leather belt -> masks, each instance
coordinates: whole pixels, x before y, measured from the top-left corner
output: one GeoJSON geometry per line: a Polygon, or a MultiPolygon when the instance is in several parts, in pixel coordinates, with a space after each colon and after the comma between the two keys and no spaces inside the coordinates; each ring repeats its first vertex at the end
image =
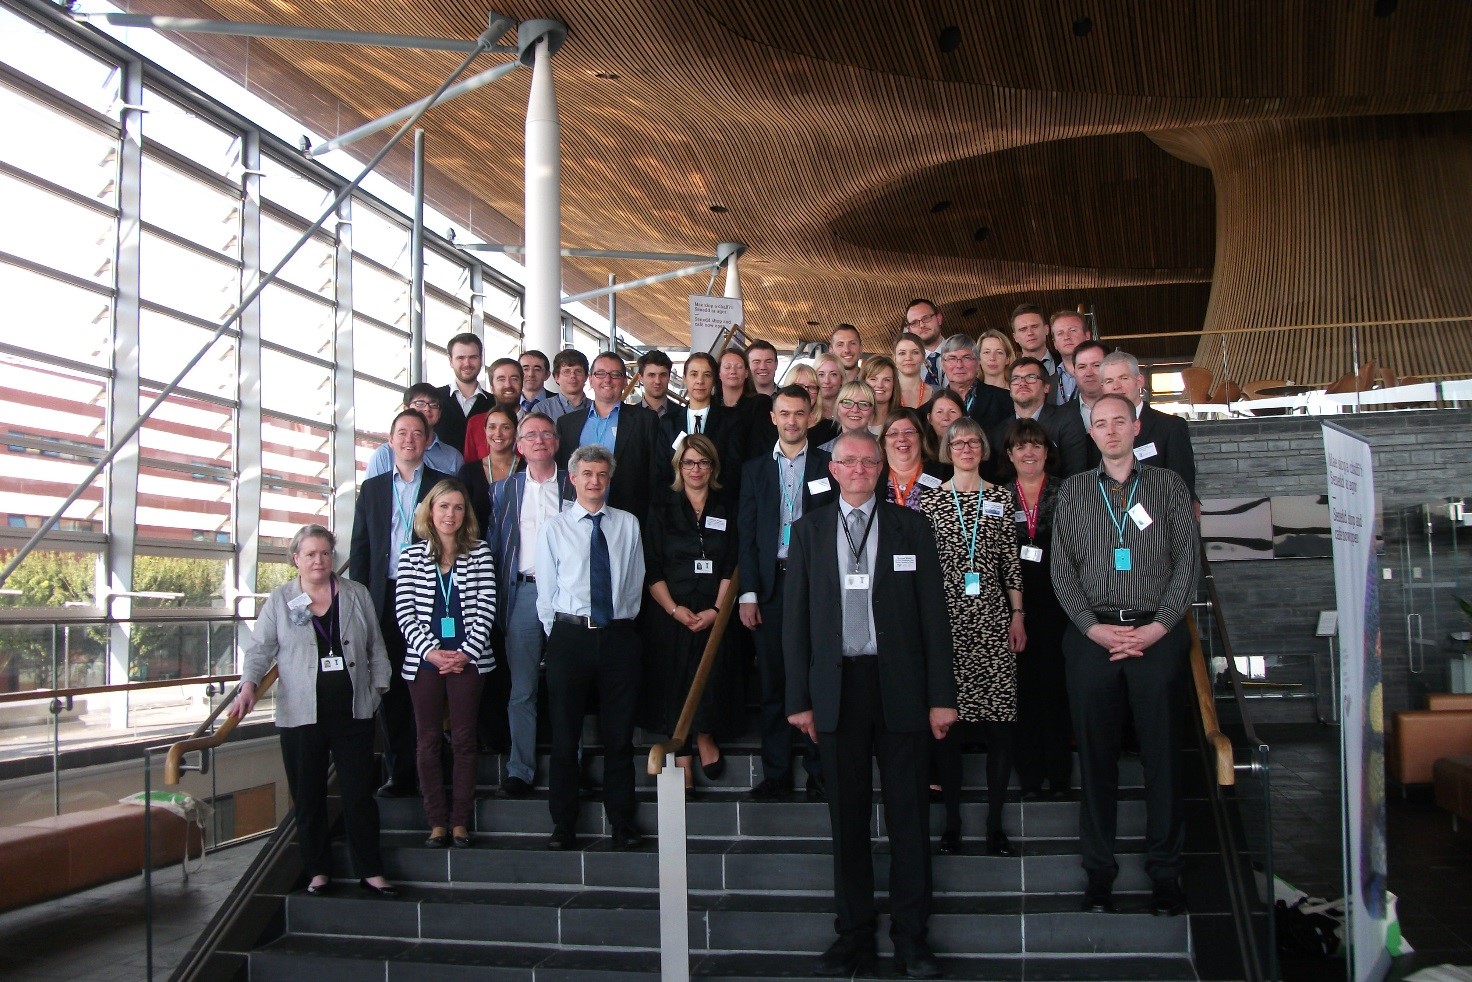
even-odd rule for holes
{"type": "Polygon", "coordinates": [[[535,575],[518,573],[515,581],[523,583],[535,583],[536,579],[535,575]]]}
{"type": "Polygon", "coordinates": [[[1096,608],[1091,611],[1101,623],[1109,625],[1140,626],[1154,621],[1156,614],[1155,610],[1143,610],[1128,608],[1096,608]]]}
{"type": "Polygon", "coordinates": [[[590,617],[585,615],[576,615],[559,611],[554,614],[554,622],[579,626],[588,630],[599,630],[617,627],[632,627],[634,623],[631,619],[619,619],[613,620],[603,628],[593,624],[590,617]]]}

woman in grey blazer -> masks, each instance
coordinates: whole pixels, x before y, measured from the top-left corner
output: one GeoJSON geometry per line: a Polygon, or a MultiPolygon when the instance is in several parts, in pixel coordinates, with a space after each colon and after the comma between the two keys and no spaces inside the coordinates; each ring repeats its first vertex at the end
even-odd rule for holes
{"type": "Polygon", "coordinates": [[[335,536],[321,525],[306,525],[292,538],[291,558],[300,576],[273,591],[260,610],[244,660],[241,686],[228,714],[240,720],[255,706],[257,686],[274,661],[279,670],[275,722],[280,731],[283,759],[297,818],[297,838],[310,894],[326,893],[332,883],[329,826],[326,806],[329,754],[336,765],[348,844],[363,888],[387,897],[398,893],[384,878],[379,843],[378,811],[374,800],[373,719],[382,695],[389,687],[391,668],[368,588],[332,574],[335,536]]]}

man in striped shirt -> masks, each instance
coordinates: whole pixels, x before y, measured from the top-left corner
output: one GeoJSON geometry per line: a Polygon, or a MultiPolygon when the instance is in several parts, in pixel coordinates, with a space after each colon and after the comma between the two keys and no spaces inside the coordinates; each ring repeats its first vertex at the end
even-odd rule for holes
{"type": "Polygon", "coordinates": [[[1185,708],[1189,635],[1184,619],[1197,582],[1199,563],[1197,528],[1185,482],[1172,471],[1137,462],[1132,450],[1139,427],[1133,402],[1120,394],[1105,394],[1094,404],[1090,433],[1102,456],[1099,467],[1066,479],[1059,491],[1051,570],[1056,594],[1070,622],[1063,639],[1065,676],[1079,750],[1081,783],[1080,846],[1088,881],[1082,909],[1095,912],[1113,912],[1112,885],[1119,869],[1114,855],[1119,756],[1126,700],[1138,735],[1146,780],[1146,870],[1153,882],[1152,913],[1175,916],[1186,909],[1180,882],[1184,829],[1179,758],[1185,708]]]}

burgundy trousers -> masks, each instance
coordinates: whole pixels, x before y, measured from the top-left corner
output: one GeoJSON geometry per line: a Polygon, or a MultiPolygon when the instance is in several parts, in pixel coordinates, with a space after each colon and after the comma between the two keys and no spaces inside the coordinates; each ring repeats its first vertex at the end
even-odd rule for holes
{"type": "Polygon", "coordinates": [[[416,758],[420,787],[429,827],[453,828],[460,825],[470,829],[474,802],[477,751],[476,730],[483,680],[472,663],[459,673],[441,674],[433,664],[423,660],[414,679],[408,685],[414,712],[416,736],[416,758]],[[442,725],[448,707],[453,758],[451,778],[452,796],[448,810],[441,759],[442,725]]]}

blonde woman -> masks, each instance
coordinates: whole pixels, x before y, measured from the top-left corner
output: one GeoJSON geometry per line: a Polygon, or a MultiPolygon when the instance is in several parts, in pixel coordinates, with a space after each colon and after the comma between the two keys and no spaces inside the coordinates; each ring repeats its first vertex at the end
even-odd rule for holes
{"type": "Polygon", "coordinates": [[[920,409],[928,403],[934,394],[935,389],[923,380],[925,365],[925,348],[919,337],[908,331],[901,334],[894,347],[894,362],[896,366],[896,387],[899,404],[904,407],[920,409]]]}
{"type": "Polygon", "coordinates": [[[893,360],[886,355],[873,355],[865,360],[863,368],[863,379],[873,390],[875,401],[874,415],[871,425],[871,431],[877,435],[890,415],[901,407],[899,395],[898,370],[893,360]]]}
{"type": "Polygon", "coordinates": [[[819,385],[820,401],[815,404],[817,418],[835,420],[838,393],[845,380],[845,371],[839,358],[831,352],[825,352],[816,359],[815,368],[819,385]]]}
{"type": "Polygon", "coordinates": [[[838,437],[844,433],[862,430],[872,434],[871,425],[873,421],[875,402],[874,392],[867,383],[860,381],[852,381],[844,384],[839,390],[836,402],[837,413],[834,421],[838,428],[838,433],[830,440],[821,445],[820,449],[830,453],[838,437]]]}
{"type": "Polygon", "coordinates": [[[1014,357],[1012,344],[1006,336],[993,328],[983,333],[978,340],[978,351],[980,363],[980,381],[1010,394],[1008,368],[1014,357]]]}

